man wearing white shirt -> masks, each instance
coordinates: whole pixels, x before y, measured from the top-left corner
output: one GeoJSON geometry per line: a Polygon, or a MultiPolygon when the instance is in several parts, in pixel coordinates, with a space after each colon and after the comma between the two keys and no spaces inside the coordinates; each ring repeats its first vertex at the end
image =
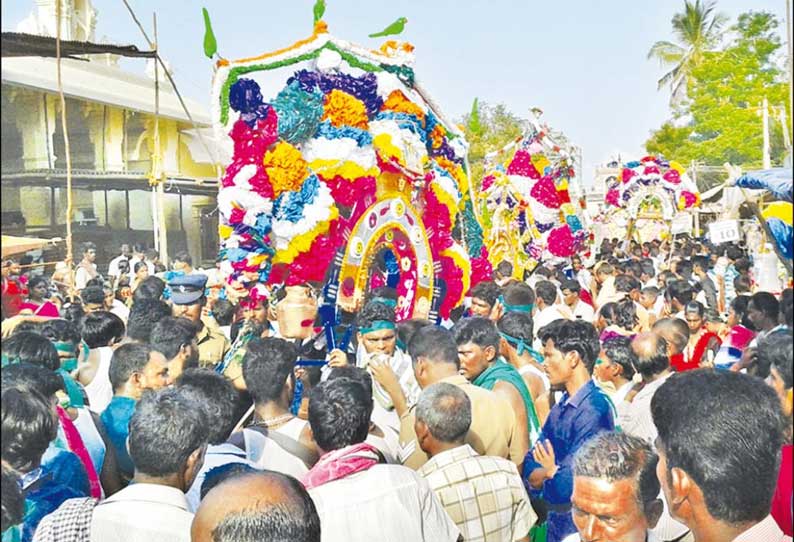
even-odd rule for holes
{"type": "Polygon", "coordinates": [[[634,385],[633,379],[636,372],[637,358],[631,347],[631,340],[627,337],[617,337],[603,341],[602,348],[593,370],[594,376],[599,384],[608,384],[615,389],[610,398],[619,416],[627,409],[630,403],[625,400],[634,385]]]}
{"type": "Polygon", "coordinates": [[[542,328],[556,320],[567,319],[565,316],[555,304],[557,297],[557,289],[555,285],[548,281],[539,281],[536,285],[535,289],[536,299],[536,312],[533,317],[534,321],[534,328],[533,333],[536,338],[533,344],[533,348],[537,351],[543,351],[543,344],[538,337],[538,333],[542,328]]]}
{"type": "Polygon", "coordinates": [[[567,280],[562,283],[561,288],[562,299],[572,314],[572,319],[580,319],[587,322],[592,322],[594,318],[594,308],[580,299],[579,293],[581,289],[580,283],[576,280],[567,280]]]}
{"type": "Polygon", "coordinates": [[[129,426],[128,448],[135,467],[133,483],[96,506],[91,522],[90,535],[91,542],[134,542],[146,540],[162,542],[189,542],[191,525],[193,518],[184,492],[189,488],[203,462],[208,440],[209,419],[202,405],[178,389],[167,388],[144,396],[137,404],[129,426]]]}
{"type": "Polygon", "coordinates": [[[109,277],[116,277],[120,274],[119,267],[119,262],[123,260],[129,261],[132,256],[132,251],[129,244],[125,243],[120,246],[121,253],[120,255],[112,259],[108,267],[108,271],[107,273],[109,277]]]}

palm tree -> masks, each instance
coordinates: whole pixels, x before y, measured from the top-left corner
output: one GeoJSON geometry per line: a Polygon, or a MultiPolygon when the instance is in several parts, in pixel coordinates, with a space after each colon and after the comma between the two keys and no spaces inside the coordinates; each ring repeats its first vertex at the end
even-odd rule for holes
{"type": "Polygon", "coordinates": [[[719,42],[721,29],[729,19],[723,14],[714,12],[716,3],[712,0],[692,2],[685,0],[684,12],[673,15],[672,21],[673,33],[678,40],[678,44],[667,41],[656,41],[648,53],[648,59],[657,58],[662,66],[673,66],[658,82],[658,90],[669,85],[671,89],[671,104],[678,103],[685,95],[688,81],[694,67],[698,65],[704,54],[719,42]]]}

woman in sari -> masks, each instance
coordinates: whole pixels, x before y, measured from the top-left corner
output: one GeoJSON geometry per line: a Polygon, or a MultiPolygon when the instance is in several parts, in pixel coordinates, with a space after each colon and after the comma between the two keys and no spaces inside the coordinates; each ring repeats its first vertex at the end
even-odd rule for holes
{"type": "Polygon", "coordinates": [[[684,353],[683,362],[674,366],[675,370],[680,372],[705,367],[713,367],[715,358],[722,342],[718,335],[708,330],[705,325],[705,307],[697,301],[692,301],[685,306],[684,313],[686,321],[690,331],[690,337],[684,353]]]}
{"type": "Polygon", "coordinates": [[[20,305],[20,313],[29,313],[38,316],[52,317],[59,318],[59,311],[57,306],[52,302],[48,300],[50,292],[48,280],[42,276],[31,278],[28,284],[28,296],[25,302],[20,305]]]}

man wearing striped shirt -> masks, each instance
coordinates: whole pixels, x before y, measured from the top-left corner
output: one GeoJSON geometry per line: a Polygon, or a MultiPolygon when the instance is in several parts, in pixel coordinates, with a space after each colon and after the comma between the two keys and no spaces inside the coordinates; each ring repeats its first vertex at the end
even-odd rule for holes
{"type": "Polygon", "coordinates": [[[529,541],[528,532],[537,519],[515,465],[503,458],[478,455],[465,441],[471,422],[471,403],[467,395],[457,386],[442,382],[427,387],[420,396],[416,409],[415,428],[420,447],[432,458],[417,472],[426,479],[467,542],[500,542],[529,541]]]}

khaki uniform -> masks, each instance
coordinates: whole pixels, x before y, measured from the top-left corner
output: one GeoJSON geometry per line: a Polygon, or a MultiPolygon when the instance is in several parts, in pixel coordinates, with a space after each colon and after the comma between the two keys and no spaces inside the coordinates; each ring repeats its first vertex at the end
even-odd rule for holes
{"type": "MultiPolygon", "coordinates": [[[[472,411],[472,423],[465,441],[480,455],[501,457],[508,459],[518,466],[523,462],[528,443],[523,443],[516,437],[518,433],[515,413],[508,402],[493,392],[473,385],[460,374],[440,380],[459,387],[465,392],[471,401],[472,411]]],[[[414,428],[415,418],[415,406],[402,416],[400,430],[400,460],[403,465],[415,470],[425,464],[429,459],[418,443],[414,428]]]]}
{"type": "Polygon", "coordinates": [[[229,341],[214,321],[202,318],[203,328],[197,335],[197,341],[199,353],[199,363],[200,367],[208,367],[212,368],[223,360],[225,354],[229,351],[230,347],[229,341]]]}

